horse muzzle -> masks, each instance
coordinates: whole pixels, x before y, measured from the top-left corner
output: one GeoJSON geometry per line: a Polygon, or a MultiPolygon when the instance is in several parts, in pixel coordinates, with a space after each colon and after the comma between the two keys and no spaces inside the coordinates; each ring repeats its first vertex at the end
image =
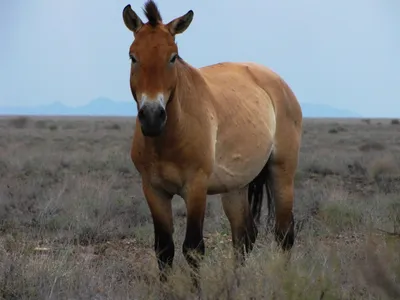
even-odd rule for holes
{"type": "Polygon", "coordinates": [[[159,136],[162,132],[165,126],[167,118],[166,110],[160,103],[154,102],[146,102],[141,107],[138,112],[138,118],[141,125],[141,129],[144,136],[153,137],[159,136]]]}

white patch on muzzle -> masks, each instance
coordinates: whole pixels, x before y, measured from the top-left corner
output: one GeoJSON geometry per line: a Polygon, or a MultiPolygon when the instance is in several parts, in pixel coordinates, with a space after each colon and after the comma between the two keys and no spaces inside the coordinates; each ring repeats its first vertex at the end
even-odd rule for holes
{"type": "Polygon", "coordinates": [[[164,94],[162,93],[158,93],[156,97],[157,98],[152,99],[148,97],[146,93],[142,93],[141,99],[140,101],[140,105],[139,109],[142,108],[145,103],[159,103],[165,110],[165,101],[164,94]]]}

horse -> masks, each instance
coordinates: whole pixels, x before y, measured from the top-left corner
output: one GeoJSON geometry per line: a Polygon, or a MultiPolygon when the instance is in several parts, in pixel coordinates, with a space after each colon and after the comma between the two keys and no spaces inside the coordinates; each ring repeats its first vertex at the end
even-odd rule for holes
{"type": "Polygon", "coordinates": [[[278,74],[265,66],[252,62],[223,62],[198,68],[193,67],[180,56],[175,36],[186,31],[193,19],[195,13],[191,10],[165,24],[155,1],[147,0],[143,9],[147,22],[143,22],[129,4],[124,7],[122,15],[125,26],[133,33],[133,40],[129,47],[130,69],[130,89],[137,106],[137,114],[130,152],[131,159],[141,178],[141,187],[152,217],[154,229],[154,247],[161,281],[165,281],[173,263],[175,251],[173,228],[172,197],[178,194],[186,204],[186,232],[182,248],[183,254],[193,273],[197,274],[200,262],[206,252],[203,234],[207,196],[219,194],[223,208],[231,227],[232,244],[236,261],[243,264],[246,255],[251,252],[257,237],[265,186],[269,207],[273,200],[275,221],[274,232],[275,240],[284,252],[289,251],[294,245],[294,223],[293,210],[295,174],[298,162],[302,128],[302,111],[299,103],[290,87],[278,74]]]}

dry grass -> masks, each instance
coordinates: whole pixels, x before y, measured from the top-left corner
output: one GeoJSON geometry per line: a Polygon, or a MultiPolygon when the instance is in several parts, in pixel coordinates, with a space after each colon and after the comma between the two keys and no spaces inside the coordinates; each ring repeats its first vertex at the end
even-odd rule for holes
{"type": "MultiPolygon", "coordinates": [[[[153,229],[148,208],[140,190],[140,181],[129,157],[129,153],[134,121],[129,119],[71,118],[18,118],[0,118],[0,252],[0,299],[196,299],[196,295],[191,293],[187,265],[180,251],[183,237],[185,221],[185,208],[180,197],[175,200],[175,217],[176,263],[170,282],[162,286],[157,279],[157,268],[153,252],[153,229]]],[[[217,197],[210,197],[205,221],[206,255],[202,268],[202,299],[324,299],[400,299],[400,258],[398,254],[400,243],[400,136],[390,120],[306,120],[296,187],[295,214],[298,236],[288,265],[284,256],[277,251],[273,236],[263,227],[255,249],[248,259],[246,266],[234,273],[232,269],[229,225],[217,197]]]]}

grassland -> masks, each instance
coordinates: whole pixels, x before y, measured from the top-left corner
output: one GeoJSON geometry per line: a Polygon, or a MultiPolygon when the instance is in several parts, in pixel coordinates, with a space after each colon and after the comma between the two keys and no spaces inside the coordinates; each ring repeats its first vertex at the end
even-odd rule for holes
{"type": "MultiPolygon", "coordinates": [[[[140,179],[129,158],[130,145],[135,120],[111,118],[45,118],[5,117],[0,119],[0,299],[196,299],[196,295],[191,293],[187,265],[180,250],[184,235],[185,207],[179,196],[174,201],[176,257],[174,271],[168,284],[162,285],[157,280],[157,267],[153,252],[153,230],[150,214],[140,188],[140,179]]],[[[205,223],[206,255],[201,269],[202,279],[202,299],[354,299],[400,299],[400,125],[394,120],[316,120],[306,119],[295,191],[295,213],[297,236],[289,264],[285,265],[285,257],[279,252],[266,224],[261,229],[255,249],[248,258],[246,266],[236,273],[232,272],[230,234],[229,225],[217,196],[209,198],[205,223]]]]}

